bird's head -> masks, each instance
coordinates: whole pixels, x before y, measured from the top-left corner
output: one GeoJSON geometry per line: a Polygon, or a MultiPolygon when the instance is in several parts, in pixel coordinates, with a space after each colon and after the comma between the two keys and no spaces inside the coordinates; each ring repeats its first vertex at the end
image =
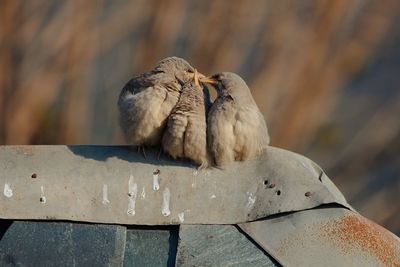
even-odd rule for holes
{"type": "Polygon", "coordinates": [[[250,91],[247,85],[243,79],[238,75],[234,73],[228,72],[223,72],[207,77],[199,77],[200,82],[210,84],[216,88],[218,95],[224,94],[228,94],[232,96],[249,95],[250,91]]]}
{"type": "MultiPolygon", "coordinates": [[[[181,58],[177,57],[169,57],[164,59],[159,62],[155,69],[158,71],[161,71],[175,78],[179,83],[183,84],[193,79],[195,79],[195,69],[185,60],[181,58]]],[[[199,77],[205,77],[201,73],[197,73],[199,77]]]]}

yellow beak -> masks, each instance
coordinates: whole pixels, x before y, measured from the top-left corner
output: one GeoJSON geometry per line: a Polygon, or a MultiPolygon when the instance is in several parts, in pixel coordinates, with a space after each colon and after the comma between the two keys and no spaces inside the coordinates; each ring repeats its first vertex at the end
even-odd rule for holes
{"type": "Polygon", "coordinates": [[[194,77],[193,78],[196,85],[199,86],[200,85],[199,82],[199,74],[196,68],[194,71],[194,77]]]}
{"type": "Polygon", "coordinates": [[[216,80],[210,77],[201,77],[199,78],[200,82],[205,83],[212,84],[214,85],[218,83],[216,80]]]}

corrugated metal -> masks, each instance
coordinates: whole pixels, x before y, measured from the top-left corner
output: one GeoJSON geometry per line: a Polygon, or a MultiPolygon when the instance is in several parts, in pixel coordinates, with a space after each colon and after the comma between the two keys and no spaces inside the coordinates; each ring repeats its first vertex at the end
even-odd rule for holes
{"type": "Polygon", "coordinates": [[[157,161],[154,153],[147,152],[149,160],[126,147],[108,146],[1,146],[0,151],[0,184],[4,188],[0,203],[0,217],[16,219],[46,219],[84,221],[110,223],[158,225],[167,224],[234,224],[253,220],[277,213],[306,209],[333,202],[349,207],[343,196],[324,173],[310,160],[295,153],[272,147],[258,160],[232,164],[224,170],[212,169],[199,171],[186,163],[164,159],[157,161]]]}

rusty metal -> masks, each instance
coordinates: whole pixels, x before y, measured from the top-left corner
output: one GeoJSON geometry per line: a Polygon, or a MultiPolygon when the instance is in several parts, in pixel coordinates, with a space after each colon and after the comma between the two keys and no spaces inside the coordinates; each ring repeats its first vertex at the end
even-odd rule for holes
{"type": "Polygon", "coordinates": [[[159,225],[164,224],[233,224],[255,220],[273,214],[312,208],[325,203],[337,203],[350,208],[344,197],[317,165],[303,156],[284,150],[272,147],[258,160],[237,163],[227,166],[225,170],[215,169],[199,170],[187,163],[165,159],[157,160],[157,151],[148,151],[147,159],[127,147],[119,146],[1,146],[0,151],[0,184],[5,190],[0,199],[0,217],[16,219],[47,219],[84,221],[108,223],[139,224],[159,225]],[[312,192],[312,197],[305,197],[305,192],[312,192]],[[36,174],[37,179],[30,179],[32,173],[36,174]],[[269,182],[271,188],[266,187],[265,180],[269,182]],[[322,175],[322,183],[318,178],[322,175]]]}
{"type": "Polygon", "coordinates": [[[284,266],[400,266],[400,239],[390,232],[357,213],[341,207],[328,207],[296,212],[287,215],[238,225],[263,248],[284,266]]]}

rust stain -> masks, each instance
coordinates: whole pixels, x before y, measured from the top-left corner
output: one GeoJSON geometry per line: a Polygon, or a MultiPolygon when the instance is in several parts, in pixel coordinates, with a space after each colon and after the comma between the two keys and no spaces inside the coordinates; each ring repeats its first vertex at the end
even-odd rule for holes
{"type": "Polygon", "coordinates": [[[353,247],[356,245],[369,254],[373,255],[378,259],[386,266],[400,266],[400,247],[399,243],[392,234],[382,227],[374,223],[363,217],[354,214],[350,214],[342,217],[342,218],[334,220],[323,226],[323,230],[328,238],[336,243],[344,253],[348,253],[355,248],[353,247]]]}

